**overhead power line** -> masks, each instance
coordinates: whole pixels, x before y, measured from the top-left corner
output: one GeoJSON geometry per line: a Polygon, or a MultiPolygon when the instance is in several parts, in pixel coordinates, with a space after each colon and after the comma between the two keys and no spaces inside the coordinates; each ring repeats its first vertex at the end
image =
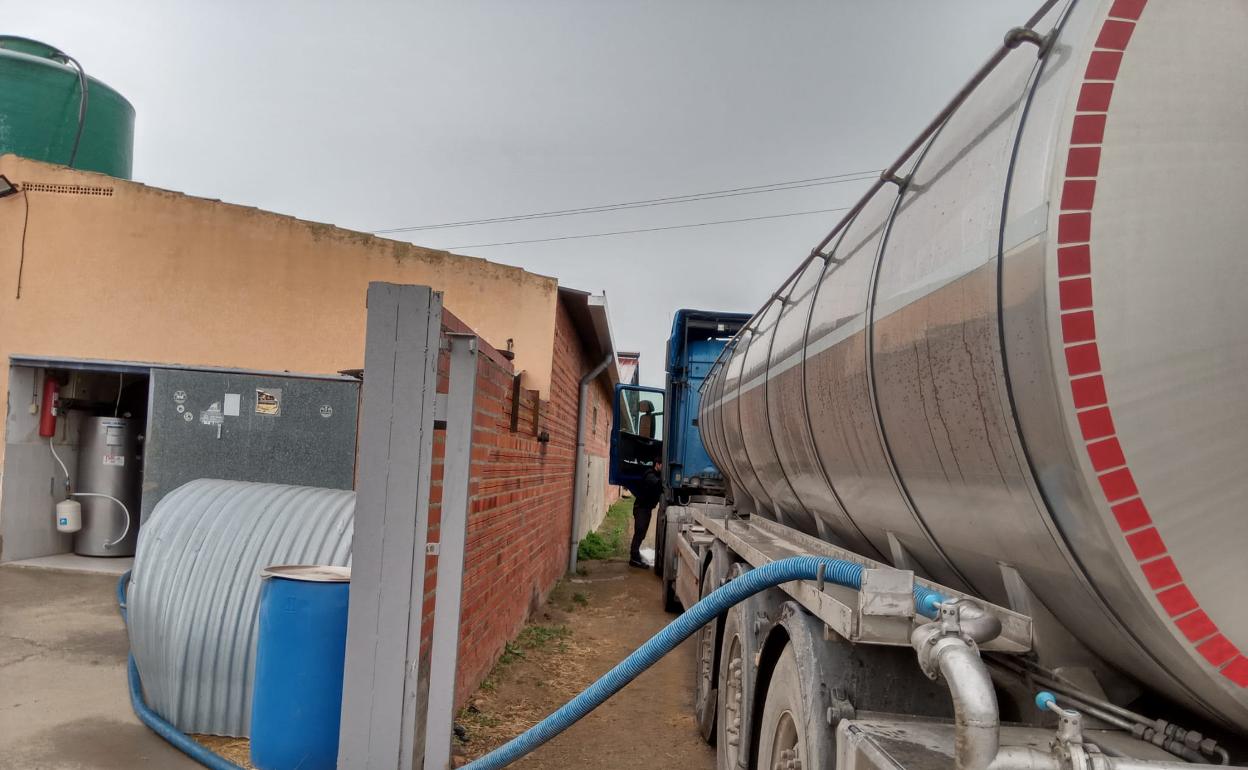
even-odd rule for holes
{"type": "Polygon", "coordinates": [[[827,176],[688,194],[601,205],[499,217],[400,227],[370,231],[376,234],[386,234],[472,226],[587,214],[684,203],[805,188],[875,179],[880,170],[868,170],[827,176]]]}
{"type": "Polygon", "coordinates": [[[596,233],[581,234],[544,238],[440,247],[444,250],[467,249],[478,249],[492,247],[603,237],[703,227],[728,224],[785,218],[843,211],[848,210],[849,206],[833,208],[803,211],[734,219],[720,220],[687,224],[596,233]]]}

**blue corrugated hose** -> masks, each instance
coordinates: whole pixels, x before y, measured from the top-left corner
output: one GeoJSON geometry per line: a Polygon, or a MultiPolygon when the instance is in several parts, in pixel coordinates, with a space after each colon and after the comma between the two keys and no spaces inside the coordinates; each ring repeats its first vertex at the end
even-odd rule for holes
{"type": "MultiPolygon", "coordinates": [[[[824,581],[860,590],[863,566],[852,562],[824,557],[802,556],[783,559],[752,570],[726,584],[704,598],[654,636],[614,668],[558,710],[531,728],[494,751],[464,766],[461,770],[493,770],[504,767],[529,753],[566,729],[596,708],[699,629],[736,604],[763,590],[796,580],[817,580],[822,567],[824,581]]],[[[917,612],[935,618],[938,606],[945,598],[938,593],[916,584],[913,590],[917,612]]]]}
{"type": "MultiPolygon", "coordinates": [[[[141,681],[133,654],[128,655],[128,678],[131,703],[134,711],[142,722],[169,743],[196,761],[212,770],[244,770],[239,766],[232,763],[197,743],[147,706],[143,698],[141,681]]],[[[128,569],[121,577],[117,585],[117,595],[119,610],[124,621],[128,623],[126,593],[130,573],[128,569]]]]}
{"type": "MultiPolygon", "coordinates": [[[[722,586],[697,603],[654,636],[614,668],[558,710],[531,728],[494,751],[464,766],[461,770],[495,770],[506,766],[531,752],[587,715],[682,642],[734,605],[763,590],[796,580],[817,580],[821,577],[828,582],[855,589],[861,589],[863,566],[852,562],[824,557],[802,556],[783,559],[752,570],[722,586]]],[[[132,706],[142,721],[174,746],[213,770],[242,770],[196,743],[146,706],[136,665],[132,654],[129,659],[129,676],[132,706]]],[[[945,596],[915,583],[913,590],[916,611],[933,618],[945,596]]],[[[117,594],[122,616],[126,618],[126,586],[129,576],[127,571],[118,583],[117,594]]]]}

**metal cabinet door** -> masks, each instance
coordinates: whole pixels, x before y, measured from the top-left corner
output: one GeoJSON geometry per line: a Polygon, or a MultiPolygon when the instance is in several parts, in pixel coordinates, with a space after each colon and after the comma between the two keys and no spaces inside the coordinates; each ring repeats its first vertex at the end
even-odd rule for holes
{"type": "Polygon", "coordinates": [[[359,382],[345,378],[310,378],[236,372],[158,369],[152,372],[148,433],[145,449],[142,515],[145,520],[162,497],[188,481],[201,478],[265,482],[351,490],[354,478],[359,382]]]}

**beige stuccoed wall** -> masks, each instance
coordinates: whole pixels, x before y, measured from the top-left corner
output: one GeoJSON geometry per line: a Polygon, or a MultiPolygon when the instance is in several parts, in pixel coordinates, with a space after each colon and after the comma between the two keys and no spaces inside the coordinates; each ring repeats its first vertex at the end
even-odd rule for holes
{"type": "Polygon", "coordinates": [[[553,349],[557,280],[518,269],[257,210],[183,195],[93,173],[80,172],[7,155],[0,157],[0,173],[15,183],[59,184],[111,188],[112,196],[30,191],[0,199],[0,393],[7,392],[8,360],[14,354],[152,362],[320,373],[363,367],[367,282],[376,281],[429,285],[445,293],[445,306],[497,348],[504,349],[513,338],[516,370],[525,372],[525,385],[548,397],[553,349]]]}
{"type": "Polygon", "coordinates": [[[0,156],[0,172],[16,183],[69,184],[112,188],[112,197],[31,191],[20,299],[16,298],[24,214],[22,194],[0,200],[0,352],[98,358],[327,373],[363,365],[366,284],[371,281],[428,284],[445,293],[445,305],[498,349],[514,339],[516,369],[525,371],[528,386],[548,396],[557,280],[471,257],[459,256],[253,209],[187,196],[95,174],[69,170],[10,156],[0,156]]]}

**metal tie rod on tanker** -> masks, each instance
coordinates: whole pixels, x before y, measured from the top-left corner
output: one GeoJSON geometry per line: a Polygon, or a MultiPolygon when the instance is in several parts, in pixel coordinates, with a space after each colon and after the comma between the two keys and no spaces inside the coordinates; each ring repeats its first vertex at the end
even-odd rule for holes
{"type": "MultiPolygon", "coordinates": [[[[743,331],[751,327],[771,303],[781,299],[786,289],[798,278],[813,259],[830,257],[823,251],[834,239],[863,209],[871,198],[886,184],[893,183],[903,187],[907,180],[899,175],[902,167],[940,128],[943,124],[1009,54],[1025,43],[1034,44],[1041,53],[1049,42],[1033,29],[1045,15],[1058,4],[1058,0],[1046,0],[1022,26],[1010,29],[999,47],[937,115],[847,211],[832,229],[809,253],[764,304],[742,327],[743,331]]],[[[712,369],[719,366],[724,355],[722,351],[712,365],[712,369]]],[[[741,335],[739,331],[733,338],[734,342],[741,335]]],[[[731,343],[723,351],[731,349],[731,343]]]]}

